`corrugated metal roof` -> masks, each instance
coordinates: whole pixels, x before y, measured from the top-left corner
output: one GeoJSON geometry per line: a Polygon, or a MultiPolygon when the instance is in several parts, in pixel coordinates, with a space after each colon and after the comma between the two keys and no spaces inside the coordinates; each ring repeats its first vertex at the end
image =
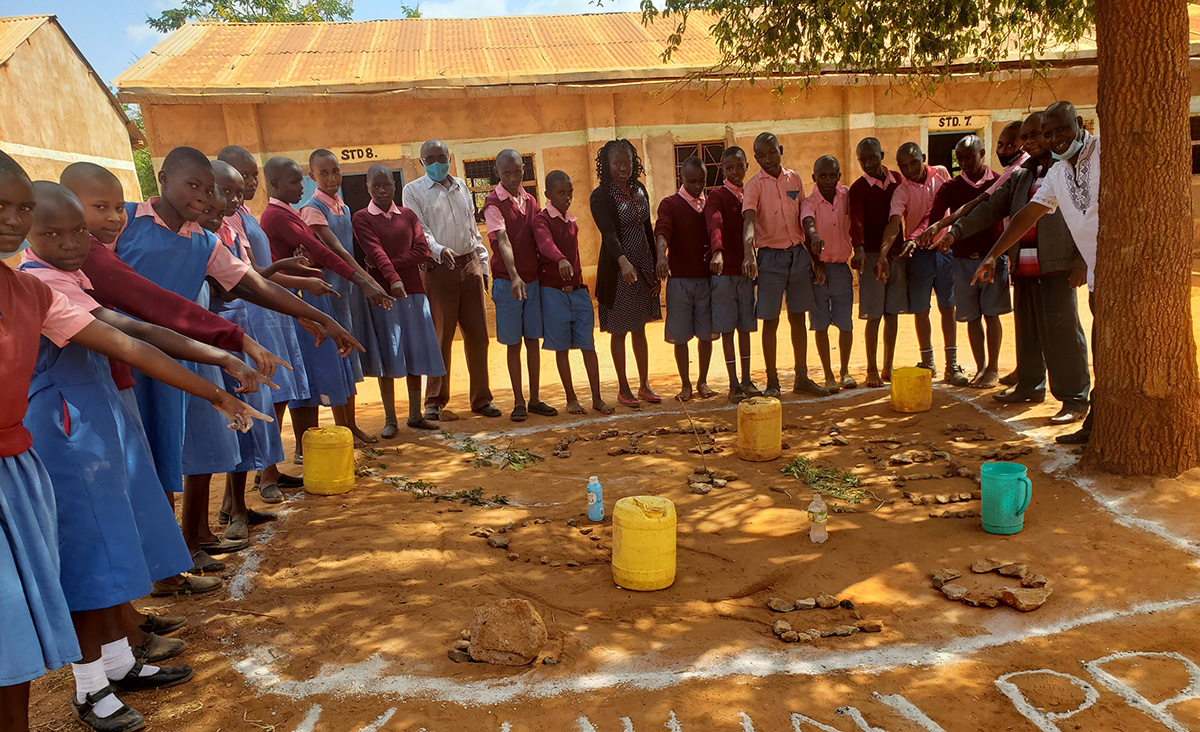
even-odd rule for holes
{"type": "MultiPolygon", "coordinates": [[[[191,23],[174,32],[114,80],[121,93],[134,100],[169,97],[174,101],[194,96],[258,97],[491,87],[525,84],[585,83],[644,80],[676,80],[713,68],[723,57],[707,31],[711,21],[704,14],[693,14],[681,45],[667,62],[661,60],[667,37],[676,29],[673,17],[643,26],[641,13],[598,13],[578,15],[541,15],[462,19],[405,19],[336,23],[243,24],[191,23]]],[[[1089,36],[1071,49],[1059,49],[1047,56],[1085,58],[1094,54],[1095,40],[1089,36]]],[[[1193,53],[1200,41],[1200,9],[1190,0],[1189,9],[1193,53]]]]}

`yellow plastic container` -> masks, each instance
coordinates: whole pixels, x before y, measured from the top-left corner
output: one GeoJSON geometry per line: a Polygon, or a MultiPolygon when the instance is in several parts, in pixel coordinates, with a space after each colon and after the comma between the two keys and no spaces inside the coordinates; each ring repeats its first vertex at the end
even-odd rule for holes
{"type": "Polygon", "coordinates": [[[652,591],[667,588],[674,583],[676,572],[676,514],[674,505],[669,499],[653,496],[625,497],[617,501],[613,510],[613,540],[612,573],[614,582],[622,588],[638,591],[652,591]]]}
{"type": "Polygon", "coordinates": [[[737,425],[737,448],[740,459],[750,461],[770,461],[778,458],[782,451],[782,408],[779,400],[771,397],[753,397],[742,401],[738,406],[737,425]]]}
{"type": "Polygon", "coordinates": [[[353,489],[355,480],[354,468],[353,438],[350,429],[340,426],[314,428],[307,430],[303,437],[304,473],[304,487],[306,492],[318,495],[334,495],[346,493],[353,489]]]}
{"type": "Polygon", "coordinates": [[[931,409],[932,401],[932,370],[918,367],[905,367],[894,369],[891,374],[891,385],[890,390],[891,406],[894,411],[905,413],[914,413],[927,411],[931,409]]]}

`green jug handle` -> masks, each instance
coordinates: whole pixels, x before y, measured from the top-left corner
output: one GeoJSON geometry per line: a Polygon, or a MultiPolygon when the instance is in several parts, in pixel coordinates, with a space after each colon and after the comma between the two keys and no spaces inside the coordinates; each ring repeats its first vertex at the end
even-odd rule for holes
{"type": "Polygon", "coordinates": [[[1030,479],[1026,476],[1022,476],[1018,479],[1024,488],[1024,496],[1022,504],[1016,512],[1016,515],[1020,516],[1024,514],[1028,508],[1031,501],[1032,493],[1032,484],[1030,479]]]}

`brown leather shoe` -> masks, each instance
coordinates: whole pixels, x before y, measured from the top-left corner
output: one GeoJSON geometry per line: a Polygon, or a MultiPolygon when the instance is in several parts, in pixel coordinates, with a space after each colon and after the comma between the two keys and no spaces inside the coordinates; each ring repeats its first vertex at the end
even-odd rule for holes
{"type": "Polygon", "coordinates": [[[137,662],[155,664],[179,655],[187,645],[184,640],[177,638],[164,638],[156,634],[150,633],[142,643],[132,648],[133,656],[137,662]]]}

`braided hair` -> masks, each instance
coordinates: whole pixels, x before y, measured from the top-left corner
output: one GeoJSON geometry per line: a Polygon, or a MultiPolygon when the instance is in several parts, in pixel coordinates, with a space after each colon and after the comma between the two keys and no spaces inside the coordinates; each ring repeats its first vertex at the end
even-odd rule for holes
{"type": "Polygon", "coordinates": [[[631,180],[640,180],[644,170],[641,160],[634,145],[628,139],[616,139],[608,142],[599,150],[596,160],[596,169],[601,185],[608,186],[611,182],[609,163],[611,155],[621,150],[627,150],[631,153],[633,162],[631,180]]]}

